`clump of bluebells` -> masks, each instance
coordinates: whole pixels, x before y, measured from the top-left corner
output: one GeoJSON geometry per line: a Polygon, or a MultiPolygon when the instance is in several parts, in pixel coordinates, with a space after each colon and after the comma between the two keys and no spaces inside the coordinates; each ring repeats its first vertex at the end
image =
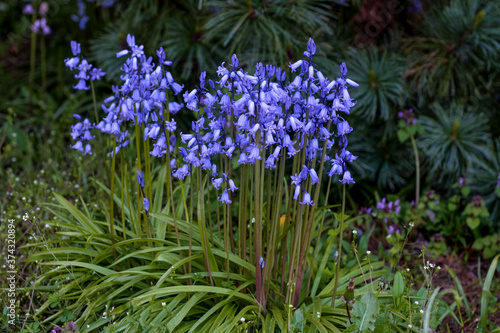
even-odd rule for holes
{"type": "MultiPolygon", "coordinates": [[[[150,156],[166,159],[168,192],[173,223],[176,223],[172,186],[173,178],[183,181],[189,176],[191,183],[190,205],[196,207],[205,267],[213,284],[211,271],[218,268],[212,254],[205,221],[204,196],[211,193],[205,189],[204,177],[209,177],[211,184],[217,191],[217,200],[224,205],[223,224],[225,250],[229,253],[234,246],[231,207],[240,188],[245,188],[239,195],[238,231],[242,249],[239,255],[255,264],[257,302],[265,309],[270,280],[269,273],[280,259],[288,272],[281,274],[282,287],[285,279],[295,281],[294,295],[287,293],[287,302],[297,305],[306,269],[308,252],[315,226],[315,213],[323,176],[327,175],[343,184],[343,194],[345,199],[345,185],[355,183],[348,167],[356,158],[348,149],[347,135],[354,130],[345,118],[355,104],[349,93],[348,86],[359,86],[347,77],[347,69],[344,63],[340,66],[340,76],[329,80],[312,62],[317,49],[314,41],[310,38],[303,58],[289,65],[292,73],[288,81],[286,71],[271,65],[257,64],[252,74],[239,67],[238,57],[233,55],[229,64],[222,63],[217,70],[217,80],[207,79],[207,72],[201,72],[198,86],[194,89],[183,91],[184,86],[175,81],[169,69],[172,64],[167,58],[162,48],[156,51],[156,60],[146,56],[142,45],[137,45],[133,36],[127,35],[127,48],[117,53],[117,57],[128,56],[122,68],[121,85],[113,87],[113,95],[105,99],[102,109],[106,115],[94,126],[87,120],[73,127],[74,138],[80,141],[73,148],[90,154],[91,128],[114,136],[114,147],[110,154],[114,159],[120,150],[129,144],[129,128],[134,126],[137,151],[137,180],[142,198],[141,204],[148,219],[150,211],[151,187],[150,156]],[[305,228],[292,229],[293,240],[284,251],[278,246],[279,230],[277,221],[282,213],[283,191],[288,189],[298,208],[293,214],[305,228]],[[196,114],[190,130],[177,134],[177,124],[174,117],[184,106],[196,114]],[[250,219],[255,221],[253,236],[247,237],[245,227],[250,219]],[[286,164],[291,159],[293,167],[291,173],[285,176],[286,164]],[[172,101],[172,95],[182,95],[184,104],[172,101]],[[144,152],[145,169],[141,169],[142,152],[144,152]],[[277,191],[264,191],[264,185],[269,188],[277,191]],[[246,207],[253,207],[247,215],[246,207]]],[[[81,71],[77,78],[85,82],[92,67],[83,68],[78,43],[72,43],[73,58],[67,59],[66,66],[81,71]]],[[[185,208],[185,218],[191,221],[193,209],[185,208]]],[[[178,246],[182,247],[179,228],[175,227],[178,246]]],[[[146,235],[154,237],[149,231],[149,223],[145,223],[146,235]]],[[[193,234],[189,233],[189,253],[191,248],[193,234]]],[[[225,263],[229,281],[229,258],[225,263]]],[[[113,219],[111,215],[110,232],[113,233],[113,219]]]]}
{"type": "MultiPolygon", "coordinates": [[[[313,39],[309,40],[305,58],[289,65],[295,76],[287,82],[285,71],[272,65],[257,64],[254,73],[250,74],[239,67],[238,57],[234,54],[228,69],[224,63],[217,69],[218,81],[206,80],[206,72],[201,73],[198,88],[183,93],[186,107],[196,113],[196,120],[192,122],[192,133],[179,133],[183,145],[174,151],[177,139],[174,133],[177,127],[175,119],[170,119],[170,115],[175,115],[184,105],[168,100],[168,90],[176,95],[182,92],[184,86],[175,82],[168,69],[173,63],[167,60],[162,47],[156,52],[158,61],[154,63],[152,57],[146,57],[143,46],[135,44],[135,37],[127,35],[128,48],[117,53],[117,57],[129,55],[122,69],[122,85],[113,89],[115,94],[107,98],[102,108],[106,115],[95,127],[104,133],[115,135],[117,143],[116,152],[128,145],[126,123],[142,125],[144,138],[154,140],[151,156],[161,157],[168,153],[183,158],[178,163],[175,157],[171,158],[172,176],[183,180],[196,168],[210,171],[213,185],[216,189],[224,188],[217,200],[227,204],[232,203],[231,197],[238,188],[228,172],[220,172],[218,164],[219,155],[223,155],[241,165],[253,165],[258,160],[263,160],[267,169],[275,169],[281,159],[291,158],[300,153],[304,156],[300,171],[291,176],[291,184],[295,186],[293,198],[304,205],[314,205],[310,194],[306,189],[305,183],[318,184],[321,176],[315,166],[317,160],[329,162],[328,176],[338,175],[342,184],[355,183],[347,166],[357,158],[347,149],[348,143],[347,135],[353,130],[344,117],[355,104],[348,92],[348,85],[359,86],[347,77],[347,69],[344,63],[340,66],[340,76],[330,81],[313,63],[316,47],[313,39]],[[323,146],[333,153],[323,154],[323,146]],[[338,146],[334,148],[336,136],[338,146]]],[[[65,61],[67,68],[80,71],[75,77],[80,80],[74,89],[88,89],[85,81],[99,79],[104,74],[81,57],[80,44],[72,41],[71,46],[74,57],[65,61]]],[[[75,125],[72,138],[81,139],[73,148],[88,153],[91,148],[80,148],[92,138],[87,131],[93,126],[87,120],[81,125],[75,125]]]]}
{"type": "Polygon", "coordinates": [[[305,54],[305,58],[289,65],[295,76],[287,82],[285,72],[272,65],[257,64],[254,72],[250,74],[239,67],[238,57],[234,54],[228,67],[224,63],[217,69],[218,81],[206,80],[206,72],[201,73],[199,87],[183,94],[187,108],[197,113],[197,120],[192,122],[192,133],[181,133],[181,140],[186,146],[178,149],[184,163],[173,175],[183,180],[195,168],[199,167],[212,172],[212,184],[218,189],[224,184],[224,189],[218,200],[227,204],[231,203],[231,197],[237,188],[229,174],[218,172],[218,155],[225,155],[229,160],[236,159],[239,165],[253,165],[259,160],[263,161],[266,169],[276,169],[281,159],[291,158],[298,154],[303,154],[301,170],[291,176],[291,184],[295,186],[293,198],[304,205],[314,205],[310,194],[306,189],[306,183],[313,185],[320,182],[316,161],[324,160],[330,163],[328,176],[339,175],[341,184],[355,183],[347,166],[357,158],[347,148],[348,144],[347,135],[353,130],[343,116],[349,114],[354,102],[350,97],[347,85],[358,86],[348,78],[345,63],[340,66],[341,77],[329,81],[316,67],[312,60],[316,50],[315,42],[310,38],[305,54]],[[327,150],[332,151],[335,143],[335,136],[338,140],[338,148],[334,155],[322,154],[324,144],[327,150]]]}
{"type": "MultiPolygon", "coordinates": [[[[73,88],[77,90],[87,90],[91,88],[87,86],[87,81],[92,81],[99,80],[106,74],[100,68],[95,67],[82,57],[81,52],[81,45],[73,40],[71,46],[73,57],[65,60],[65,64],[71,71],[75,70],[79,73],[74,75],[77,80],[78,78],[78,83],[73,88]]],[[[73,139],[78,141],[71,148],[81,151],[84,155],[91,154],[91,148],[90,141],[96,137],[91,135],[91,131],[95,126],[86,117],[83,121],[71,126],[72,130],[71,135],[73,139]]],[[[77,119],[81,121],[81,116],[77,114],[72,115],[77,119]]]]}
{"type": "MultiPolygon", "coordinates": [[[[46,2],[42,2],[39,7],[39,12],[40,18],[36,20],[31,26],[31,30],[37,34],[49,35],[51,32],[51,30],[47,23],[46,17],[49,9],[49,4],[46,2]]],[[[32,4],[27,4],[23,9],[23,14],[30,15],[35,15],[35,10],[32,4]]]]}
{"type": "Polygon", "coordinates": [[[71,41],[71,48],[73,56],[74,57],[68,58],[64,61],[66,66],[72,71],[75,70],[79,73],[74,75],[77,80],[78,78],[78,82],[73,88],[77,90],[88,90],[91,88],[87,85],[87,81],[93,81],[100,80],[106,73],[89,63],[86,59],[82,57],[81,52],[81,45],[75,41],[71,41]]]}

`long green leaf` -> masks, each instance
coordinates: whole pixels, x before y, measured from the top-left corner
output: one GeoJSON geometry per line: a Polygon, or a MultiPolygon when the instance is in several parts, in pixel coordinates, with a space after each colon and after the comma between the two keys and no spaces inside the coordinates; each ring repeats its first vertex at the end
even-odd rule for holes
{"type": "Polygon", "coordinates": [[[492,261],[485,279],[482,291],[481,300],[481,305],[480,328],[485,331],[487,330],[487,326],[488,318],[487,320],[488,312],[488,299],[490,295],[491,283],[495,272],[497,268],[498,261],[500,257],[500,254],[497,254],[492,261]]]}

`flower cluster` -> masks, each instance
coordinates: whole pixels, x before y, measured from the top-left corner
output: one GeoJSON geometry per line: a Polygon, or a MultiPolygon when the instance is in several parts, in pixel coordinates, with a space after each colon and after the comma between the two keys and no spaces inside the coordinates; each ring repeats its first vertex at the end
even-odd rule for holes
{"type": "Polygon", "coordinates": [[[413,109],[409,108],[411,109],[406,110],[403,112],[398,112],[398,117],[404,120],[408,126],[417,124],[417,119],[415,118],[415,114],[413,113],[413,109]]]}
{"type": "Polygon", "coordinates": [[[236,188],[227,172],[219,178],[216,163],[221,155],[229,160],[235,158],[240,165],[252,165],[261,160],[267,169],[275,169],[282,160],[293,157],[299,153],[304,155],[301,171],[291,177],[295,189],[293,198],[302,204],[313,205],[311,194],[306,191],[306,184],[313,185],[320,182],[320,178],[314,166],[316,161],[326,161],[331,164],[328,176],[339,175],[343,184],[355,183],[346,165],[357,158],[347,150],[348,141],[346,135],[353,130],[341,114],[349,114],[354,102],[350,97],[347,85],[358,86],[348,78],[345,63],[340,66],[341,77],[329,81],[316,67],[312,59],[317,50],[314,41],[310,39],[303,59],[289,65],[292,73],[298,71],[294,78],[287,82],[285,72],[275,66],[258,63],[252,76],[240,68],[237,56],[233,55],[228,69],[223,63],[217,70],[218,81],[207,80],[205,71],[200,76],[200,83],[197,88],[183,93],[184,101],[188,109],[196,112],[197,120],[192,123],[192,133],[180,135],[185,147],[180,147],[179,152],[185,164],[173,174],[178,178],[183,179],[195,168],[199,167],[212,172],[212,183],[217,188],[224,184],[224,190],[218,201],[231,204],[229,192],[233,193],[236,188]],[[332,150],[334,143],[335,128],[339,146],[334,157],[325,153],[332,150]]]}
{"type": "MultiPolygon", "coordinates": [[[[119,144],[116,148],[115,153],[128,144],[128,130],[121,130],[123,122],[129,122],[141,127],[144,134],[144,140],[150,139],[154,140],[153,148],[150,154],[157,157],[165,155],[167,151],[172,152],[177,138],[168,134],[176,130],[176,120],[170,120],[170,115],[176,114],[184,105],[169,101],[168,90],[172,90],[175,96],[182,91],[183,86],[175,82],[168,69],[173,63],[167,60],[163,47],[156,51],[158,64],[153,63],[153,57],[145,57],[143,45],[136,45],[134,36],[128,35],[127,40],[128,48],[117,53],[117,57],[129,56],[121,69],[124,74],[120,76],[124,84],[114,89],[115,94],[106,99],[104,103],[112,103],[108,106],[102,105],[102,109],[108,115],[96,126],[101,132],[115,135],[119,144]]],[[[170,163],[175,168],[175,158],[170,163]]]]}
{"type": "Polygon", "coordinates": [[[389,214],[393,212],[397,215],[398,215],[401,209],[401,207],[399,203],[399,199],[393,202],[387,202],[386,198],[384,197],[381,202],[377,202],[376,208],[384,213],[389,214]]]}
{"type": "Polygon", "coordinates": [[[72,58],[68,58],[65,60],[65,64],[71,71],[78,70],[78,74],[75,74],[75,78],[78,79],[78,83],[72,88],[79,90],[86,90],[91,89],[86,84],[89,79],[92,81],[99,80],[106,74],[105,72],[89,63],[88,61],[81,56],[81,47],[79,43],[72,41],[71,44],[71,48],[73,56],[72,58]]]}
{"type": "MultiPolygon", "coordinates": [[[[71,46],[73,57],[65,59],[65,65],[72,70],[76,70],[79,72],[74,76],[79,82],[72,88],[79,90],[88,90],[87,82],[90,78],[91,81],[102,79],[100,78],[106,74],[102,70],[89,64],[88,61],[81,56],[81,47],[79,43],[72,41],[71,46]]],[[[91,148],[89,141],[95,138],[90,132],[95,126],[87,118],[82,122],[72,125],[72,138],[77,141],[71,148],[81,151],[84,155],[91,154],[91,148]]],[[[74,117],[79,120],[82,119],[80,115],[75,114],[74,117]]]]}
{"type": "MultiPolygon", "coordinates": [[[[144,46],[136,45],[134,36],[127,35],[127,48],[117,53],[117,57],[128,56],[122,68],[122,85],[114,88],[114,95],[106,99],[102,108],[106,115],[95,127],[102,132],[115,135],[118,143],[115,153],[128,144],[128,130],[122,129],[124,121],[133,123],[141,128],[144,139],[152,139],[154,143],[150,154],[156,157],[169,156],[173,176],[182,180],[198,168],[210,172],[213,186],[223,191],[218,200],[227,204],[232,203],[231,197],[237,189],[228,166],[233,158],[241,165],[252,165],[261,160],[266,169],[275,169],[288,158],[299,157],[301,171],[291,176],[291,183],[295,188],[293,198],[304,205],[314,205],[307,187],[321,182],[316,165],[327,162],[328,176],[338,175],[340,183],[346,184],[355,183],[347,166],[357,158],[347,150],[348,143],[347,136],[353,129],[342,115],[348,115],[355,104],[348,93],[348,85],[358,86],[348,78],[345,63],[340,66],[340,76],[331,81],[318,70],[312,60],[316,50],[315,42],[310,38],[304,58],[288,66],[297,74],[287,82],[285,72],[271,65],[257,64],[253,76],[240,68],[237,56],[233,55],[228,69],[223,64],[217,69],[218,81],[207,80],[205,71],[201,73],[198,87],[183,94],[185,106],[196,113],[196,119],[192,124],[190,133],[179,133],[183,145],[174,150],[178,138],[173,134],[177,127],[176,121],[172,118],[184,105],[169,100],[169,89],[175,96],[183,91],[183,86],[175,82],[169,69],[173,62],[167,60],[162,47],[157,52],[157,64],[144,54],[144,46]],[[178,155],[183,161],[176,161],[178,155]],[[338,145],[334,147],[336,136],[338,145]]],[[[66,64],[70,69],[80,69],[78,87],[84,88],[91,66],[84,60],[80,60],[80,45],[72,41],[73,58],[67,59],[66,64]]]]}
{"type": "Polygon", "coordinates": [[[143,202],[144,208],[146,212],[146,214],[149,210],[150,203],[144,192],[145,183],[143,174],[141,171],[137,170],[137,180],[141,190],[142,196],[143,194],[143,202]]]}
{"type": "MultiPolygon", "coordinates": [[[[89,16],[86,13],[86,1],[82,0],[78,0],[77,2],[77,6],[78,10],[77,14],[73,14],[70,16],[71,20],[78,23],[79,27],[81,30],[85,30],[87,24],[89,20],[89,16]]],[[[114,5],[115,0],[106,0],[101,2],[101,6],[104,8],[108,8],[114,5]]],[[[87,0],[88,2],[92,2],[92,0],[87,0]]]]}
{"type": "Polygon", "coordinates": [[[89,15],[86,15],[86,6],[85,1],[81,0],[78,0],[77,3],[78,10],[78,14],[73,14],[70,16],[71,20],[78,23],[81,30],[85,30],[86,25],[89,19],[89,15]]]}
{"type": "MultiPolygon", "coordinates": [[[[95,127],[90,122],[87,118],[84,121],[76,123],[75,125],[72,125],[72,130],[71,135],[73,139],[78,141],[70,148],[81,151],[84,155],[91,154],[91,147],[89,141],[96,137],[91,135],[90,130],[95,127]]],[[[74,117],[79,120],[81,119],[81,115],[73,114],[74,117]]]]}
{"type": "MultiPolygon", "coordinates": [[[[169,102],[168,90],[172,90],[175,95],[182,91],[183,86],[175,82],[168,68],[173,62],[167,60],[162,47],[157,52],[158,64],[153,63],[153,58],[145,56],[143,45],[135,45],[135,37],[128,35],[127,40],[128,48],[117,53],[117,57],[129,56],[121,69],[123,85],[113,87],[113,95],[105,99],[102,108],[106,116],[94,127],[102,132],[115,135],[117,144],[115,150],[108,155],[116,154],[129,144],[127,128],[122,130],[123,122],[135,124],[142,128],[145,140],[149,138],[155,141],[153,148],[150,154],[159,157],[163,156],[168,148],[171,153],[177,137],[171,136],[167,141],[168,133],[176,130],[176,121],[169,119],[170,115],[176,114],[184,105],[174,102],[169,102]]],[[[101,69],[93,68],[85,59],[81,58],[80,44],[72,41],[71,46],[74,57],[65,60],[66,66],[73,70],[78,68],[79,72],[75,77],[80,80],[74,88],[78,89],[87,89],[86,80],[99,80],[104,74],[101,69]]],[[[175,158],[171,164],[175,167],[175,158]]]]}
{"type": "MultiPolygon", "coordinates": [[[[39,34],[47,35],[51,33],[51,29],[50,28],[47,24],[46,18],[49,8],[49,6],[47,2],[42,2],[39,7],[39,13],[41,17],[34,22],[31,27],[31,30],[36,33],[39,34]]],[[[27,15],[31,15],[35,14],[35,10],[31,4],[29,4],[24,7],[23,12],[23,13],[27,15]]]]}

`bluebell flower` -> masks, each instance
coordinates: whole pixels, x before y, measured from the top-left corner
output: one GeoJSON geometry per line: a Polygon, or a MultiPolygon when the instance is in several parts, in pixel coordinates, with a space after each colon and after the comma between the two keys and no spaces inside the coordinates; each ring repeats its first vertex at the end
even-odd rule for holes
{"type": "Polygon", "coordinates": [[[184,181],[185,177],[189,175],[189,169],[187,164],[184,164],[184,165],[176,170],[172,173],[174,177],[175,177],[184,181]]]}
{"type": "MultiPolygon", "coordinates": [[[[78,141],[70,148],[81,151],[83,155],[91,154],[91,147],[89,142],[96,137],[91,135],[90,130],[95,126],[86,118],[84,121],[76,123],[75,125],[72,125],[72,130],[71,135],[73,139],[78,141]]],[[[82,118],[78,115],[76,115],[77,120],[82,118]]]]}
{"type": "Polygon", "coordinates": [[[227,190],[224,190],[224,191],[220,197],[218,199],[220,202],[228,204],[230,204],[233,202],[229,199],[229,195],[227,190]]]}
{"type": "Polygon", "coordinates": [[[335,163],[332,166],[331,170],[328,172],[328,176],[331,177],[334,175],[338,175],[343,174],[343,170],[342,165],[335,163]]]}
{"type": "Polygon", "coordinates": [[[293,72],[303,64],[303,60],[299,60],[293,64],[290,63],[289,66],[291,68],[292,72],[293,72]]]}
{"type": "Polygon", "coordinates": [[[35,13],[34,9],[32,5],[33,4],[27,4],[23,9],[23,14],[27,15],[31,15],[35,13]]]}
{"type": "Polygon", "coordinates": [[[32,24],[31,29],[34,32],[38,34],[40,33],[44,35],[47,35],[51,33],[51,29],[50,28],[47,24],[46,19],[47,18],[43,17],[39,19],[38,19],[32,24]]]}
{"type": "Polygon", "coordinates": [[[348,122],[347,121],[343,121],[337,124],[338,135],[345,135],[351,132],[352,132],[353,128],[349,126],[348,122]]]}
{"type": "Polygon", "coordinates": [[[313,185],[317,183],[319,183],[319,181],[320,181],[318,176],[316,172],[312,167],[309,171],[309,173],[311,180],[311,184],[313,185]]]}
{"type": "Polygon", "coordinates": [[[74,57],[65,59],[65,65],[73,71],[75,69],[79,71],[74,77],[79,80],[76,85],[72,87],[77,90],[87,90],[91,88],[86,84],[89,79],[93,81],[96,80],[100,80],[106,73],[100,69],[95,67],[91,64],[85,59],[81,57],[81,48],[79,43],[72,41],[71,44],[71,49],[74,57]]]}
{"type": "Polygon", "coordinates": [[[78,14],[72,14],[70,17],[73,21],[78,23],[81,30],[85,30],[86,25],[89,20],[89,16],[87,15],[86,14],[86,6],[84,1],[82,0],[78,0],[77,3],[78,10],[78,14]]]}
{"type": "Polygon", "coordinates": [[[296,185],[294,192],[293,200],[294,198],[294,200],[298,200],[298,198],[300,194],[301,190],[301,186],[300,185],[296,185]]]}
{"type": "Polygon", "coordinates": [[[146,197],[143,198],[143,203],[145,211],[148,212],[150,207],[150,203],[148,198],[146,197]]]}
{"type": "Polygon", "coordinates": [[[306,205],[312,205],[310,206],[314,205],[313,200],[312,202],[311,197],[309,193],[307,192],[304,193],[303,201],[300,202],[300,204],[304,205],[308,204],[306,205]]]}
{"type": "Polygon", "coordinates": [[[137,181],[141,188],[144,188],[145,184],[143,174],[141,171],[137,170],[137,181]]]}
{"type": "Polygon", "coordinates": [[[259,265],[262,271],[265,267],[265,262],[262,256],[261,258],[260,256],[259,261],[259,265]]]}
{"type": "Polygon", "coordinates": [[[338,180],[343,184],[348,184],[355,183],[354,179],[351,176],[350,172],[346,170],[343,175],[343,179],[342,180],[338,180]]]}
{"type": "Polygon", "coordinates": [[[234,181],[231,179],[229,179],[228,182],[228,187],[229,185],[228,189],[232,192],[234,193],[234,191],[238,189],[235,185],[234,181]]]}

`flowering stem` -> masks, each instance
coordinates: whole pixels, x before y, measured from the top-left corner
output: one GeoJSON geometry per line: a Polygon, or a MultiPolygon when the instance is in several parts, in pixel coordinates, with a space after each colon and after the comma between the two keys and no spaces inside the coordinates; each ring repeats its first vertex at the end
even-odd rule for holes
{"type": "Polygon", "coordinates": [[[121,207],[122,223],[122,227],[123,237],[125,241],[126,239],[126,230],[125,223],[124,202],[124,192],[125,188],[124,184],[125,178],[124,158],[123,153],[123,151],[120,155],[120,159],[121,181],[121,207]]]}
{"type": "MultiPolygon", "coordinates": [[[[315,249],[313,253],[313,258],[316,258],[317,253],[319,249],[320,241],[326,213],[326,208],[323,211],[317,239],[315,249]]],[[[325,201],[324,205],[325,207],[328,205],[328,199],[330,191],[331,183],[332,178],[330,176],[329,179],[327,187],[325,201]]],[[[309,295],[309,292],[312,275],[313,270],[311,265],[311,268],[309,272],[307,287],[306,295],[309,295]]]]}
{"type": "MultiPolygon", "coordinates": [[[[204,251],[206,267],[209,274],[210,282],[213,287],[214,283],[211,271],[212,271],[211,266],[210,257],[211,251],[207,240],[206,233],[204,214],[203,187],[201,169],[197,167],[197,174],[198,200],[197,211],[199,228],[201,232],[201,238],[203,251],[204,251]]],[[[215,267],[216,264],[214,262],[214,269],[215,267]]]]}
{"type": "MultiPolygon", "coordinates": [[[[167,144],[166,157],[166,168],[168,180],[167,183],[167,197],[169,197],[171,202],[171,213],[174,225],[176,236],[177,243],[179,247],[181,246],[179,232],[179,230],[176,219],[176,211],[174,202],[173,193],[171,173],[170,145],[170,132],[166,128],[165,123],[163,127],[166,140],[167,144]]],[[[164,117],[165,121],[170,121],[169,102],[168,92],[166,92],[166,101],[165,106],[164,117]]],[[[180,251],[180,256],[182,260],[183,257],[183,253],[184,252],[180,251]]],[[[185,273],[187,272],[184,264],[183,269],[185,273]]],[[[148,162],[149,164],[149,154],[145,154],[148,155],[148,162]]]]}
{"type": "Polygon", "coordinates": [[[412,144],[415,156],[416,177],[416,190],[415,199],[416,207],[418,207],[419,202],[420,182],[420,170],[419,155],[417,146],[413,135],[410,135],[410,137],[412,144]]]}
{"type": "Polygon", "coordinates": [[[280,160],[279,171],[275,176],[279,174],[279,176],[275,177],[275,184],[277,185],[277,189],[275,191],[275,200],[271,219],[273,228],[271,231],[271,236],[268,242],[268,252],[266,258],[267,263],[266,268],[268,281],[266,289],[266,297],[268,297],[271,279],[270,276],[272,268],[276,268],[278,260],[277,249],[278,251],[277,241],[280,235],[280,223],[279,214],[281,209],[282,199],[281,194],[283,190],[283,182],[284,176],[285,158],[284,153],[285,149],[283,149],[282,155],[280,160]]]}
{"type": "Polygon", "coordinates": [[[333,309],[335,301],[336,297],[339,278],[340,266],[342,254],[343,229],[345,208],[346,185],[344,184],[343,183],[342,198],[341,220],[340,224],[339,241],[338,251],[337,262],[334,287],[331,306],[333,309]]]}
{"type": "MultiPolygon", "coordinates": [[[[283,251],[282,258],[282,270],[283,274],[282,275],[281,286],[280,291],[283,293],[285,274],[284,274],[286,266],[287,261],[286,259],[288,247],[288,232],[286,232],[281,244],[281,247],[283,251]]],[[[286,230],[288,227],[289,220],[291,217],[291,212],[292,204],[293,200],[291,199],[291,195],[289,195],[288,203],[286,212],[285,217],[285,221],[284,225],[283,230],[286,230]]],[[[292,174],[297,170],[296,167],[296,158],[294,158],[293,165],[292,174]]],[[[291,274],[289,274],[289,282],[290,280],[291,274]]],[[[288,289],[287,292],[288,294],[288,289]]]]}
{"type": "Polygon", "coordinates": [[[42,34],[40,40],[41,60],[42,81],[42,99],[45,103],[46,81],[46,56],[45,39],[44,34],[42,34]]]}
{"type": "MultiPolygon", "coordinates": [[[[138,169],[141,173],[142,171],[142,166],[140,154],[140,136],[139,127],[137,119],[137,116],[134,116],[135,124],[136,147],[137,158],[136,162],[137,166],[137,171],[138,169]]],[[[142,200],[138,200],[138,210],[137,215],[138,219],[137,221],[138,223],[139,237],[142,237],[141,215],[142,200]]],[[[137,195],[140,196],[139,184],[137,184],[137,195]]],[[[136,113],[135,103],[134,105],[134,113],[136,113]]]]}
{"type": "MultiPolygon", "coordinates": [[[[255,252],[256,282],[256,290],[257,302],[260,306],[262,301],[261,297],[262,279],[262,271],[260,270],[259,259],[262,253],[262,203],[261,193],[262,193],[261,189],[262,185],[261,180],[261,166],[262,160],[257,160],[255,164],[255,207],[255,252]]],[[[261,140],[261,130],[259,130],[257,136],[257,144],[259,144],[261,140]]]]}
{"type": "MultiPolygon", "coordinates": [[[[31,41],[30,64],[29,87],[29,100],[30,110],[32,111],[33,88],[34,84],[34,73],[35,69],[36,51],[36,34],[34,30],[32,30],[31,33],[31,41]]],[[[36,0],[32,0],[33,13],[32,16],[31,21],[31,25],[35,24],[36,18],[36,0]]]]}
{"type": "Polygon", "coordinates": [[[114,181],[115,177],[114,177],[116,161],[116,138],[115,138],[113,146],[112,157],[111,177],[110,196],[110,232],[112,236],[114,233],[114,215],[113,217],[114,209],[114,181]]]}
{"type": "MultiPolygon", "coordinates": [[[[192,234],[193,214],[193,206],[195,205],[191,204],[190,203],[189,220],[190,225],[189,232],[189,257],[191,257],[192,253],[192,234]]],[[[194,202],[194,185],[193,174],[190,166],[190,199],[192,203],[194,202]]],[[[191,265],[191,259],[189,262],[189,272],[191,273],[192,266],[191,265]]]]}
{"type": "MultiPolygon", "coordinates": [[[[309,249],[312,238],[310,234],[313,228],[315,212],[317,204],[310,208],[310,213],[308,210],[306,213],[306,217],[309,217],[304,235],[302,241],[300,253],[299,258],[299,270],[298,275],[296,292],[295,299],[295,303],[298,304],[301,289],[306,268],[307,260],[303,257],[307,256],[306,249],[309,249]]],[[[322,154],[319,171],[320,177],[323,173],[324,165],[327,147],[327,141],[325,140],[323,145],[322,154]]],[[[313,202],[317,203],[319,199],[319,194],[321,186],[321,181],[316,185],[313,202]]],[[[328,131],[331,123],[330,120],[327,125],[328,131]]],[[[315,167],[315,161],[313,161],[312,169],[315,167]]],[[[309,206],[307,208],[309,211],[309,206]]],[[[312,265],[311,268],[312,271],[312,265]]]]}

